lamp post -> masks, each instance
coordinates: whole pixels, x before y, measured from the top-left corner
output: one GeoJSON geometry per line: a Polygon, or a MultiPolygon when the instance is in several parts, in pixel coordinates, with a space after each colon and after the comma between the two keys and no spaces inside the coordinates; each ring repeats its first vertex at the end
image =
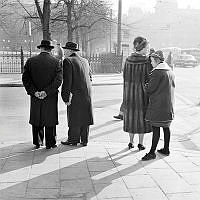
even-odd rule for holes
{"type": "Polygon", "coordinates": [[[117,37],[117,55],[120,55],[121,53],[121,24],[122,10],[122,0],[119,0],[118,5],[118,22],[117,37]]]}
{"type": "Polygon", "coordinates": [[[112,50],[112,8],[110,11],[110,39],[109,37],[110,43],[110,54],[112,50]]]}
{"type": "Polygon", "coordinates": [[[32,52],[32,48],[31,41],[32,43],[31,38],[31,22],[29,20],[28,24],[28,28],[29,32],[28,31],[29,35],[29,45],[30,57],[31,57],[32,52]]]}

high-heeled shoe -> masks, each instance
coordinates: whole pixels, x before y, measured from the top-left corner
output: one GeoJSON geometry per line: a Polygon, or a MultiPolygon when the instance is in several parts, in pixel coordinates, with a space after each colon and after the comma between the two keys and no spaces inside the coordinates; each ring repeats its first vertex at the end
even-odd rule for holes
{"type": "Polygon", "coordinates": [[[144,150],[145,148],[146,147],[141,144],[137,144],[139,145],[137,146],[139,150],[140,152],[140,150],[144,150]]]}
{"type": "Polygon", "coordinates": [[[128,146],[129,149],[134,148],[134,147],[133,143],[129,143],[128,146]]]}

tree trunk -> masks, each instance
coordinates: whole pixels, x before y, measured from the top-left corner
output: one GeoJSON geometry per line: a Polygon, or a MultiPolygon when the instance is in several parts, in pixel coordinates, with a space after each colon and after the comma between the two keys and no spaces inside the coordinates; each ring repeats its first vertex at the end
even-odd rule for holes
{"type": "Polygon", "coordinates": [[[79,32],[77,28],[75,32],[76,34],[76,43],[79,44],[79,40],[80,40],[79,36],[79,32]]]}
{"type": "Polygon", "coordinates": [[[51,1],[49,0],[44,0],[43,5],[43,13],[42,11],[38,0],[35,0],[35,4],[39,15],[42,27],[43,37],[43,39],[47,40],[51,40],[50,27],[49,29],[50,15],[51,11],[50,9],[51,1]]]}
{"type": "Polygon", "coordinates": [[[50,14],[51,12],[50,7],[51,3],[50,0],[44,0],[43,9],[43,39],[47,40],[51,40],[51,36],[49,24],[50,20],[50,14]]]}
{"type": "Polygon", "coordinates": [[[74,3],[74,0],[71,0],[71,3],[68,3],[67,6],[68,13],[67,17],[67,21],[68,35],[68,41],[73,41],[73,35],[72,20],[72,7],[74,3]]]}

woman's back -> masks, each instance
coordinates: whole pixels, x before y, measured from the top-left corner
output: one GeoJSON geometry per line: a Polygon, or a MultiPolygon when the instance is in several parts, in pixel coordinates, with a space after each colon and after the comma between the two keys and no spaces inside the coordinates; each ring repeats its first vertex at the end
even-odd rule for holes
{"type": "Polygon", "coordinates": [[[144,119],[147,106],[148,102],[148,98],[144,90],[144,86],[145,82],[148,77],[148,75],[152,68],[149,58],[147,56],[136,53],[133,53],[132,55],[127,58],[125,64],[123,77],[124,79],[124,92],[123,96],[125,104],[124,121],[124,131],[132,133],[144,133],[151,132],[151,128],[149,124],[148,125],[144,119]]]}

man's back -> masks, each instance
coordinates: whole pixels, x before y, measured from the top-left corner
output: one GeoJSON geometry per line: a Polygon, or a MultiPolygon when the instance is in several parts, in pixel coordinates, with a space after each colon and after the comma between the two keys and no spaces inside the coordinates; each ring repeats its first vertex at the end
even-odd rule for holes
{"type": "Polygon", "coordinates": [[[37,89],[40,90],[44,88],[50,84],[54,78],[55,76],[56,71],[56,67],[59,65],[59,61],[49,54],[50,53],[43,52],[38,55],[29,59],[27,62],[27,63],[30,73],[33,82],[37,89]]]}
{"type": "Polygon", "coordinates": [[[68,57],[71,62],[73,66],[72,71],[73,69],[73,87],[75,90],[78,89],[90,89],[91,85],[89,73],[90,73],[89,65],[87,60],[77,55],[75,56],[68,57]]]}

